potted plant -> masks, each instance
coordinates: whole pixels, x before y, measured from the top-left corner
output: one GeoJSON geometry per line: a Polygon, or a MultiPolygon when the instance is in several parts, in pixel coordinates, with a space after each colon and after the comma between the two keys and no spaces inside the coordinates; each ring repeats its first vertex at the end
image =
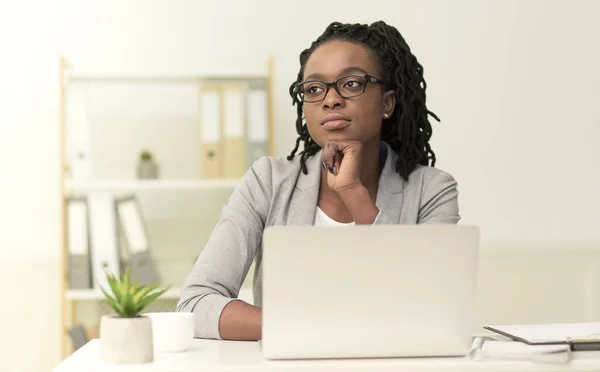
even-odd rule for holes
{"type": "Polygon", "coordinates": [[[109,292],[101,287],[107,302],[116,313],[116,315],[106,315],[101,318],[100,329],[101,361],[111,364],[144,363],[153,361],[153,340],[151,320],[148,316],[140,315],[141,311],[169,289],[168,288],[158,289],[158,284],[144,285],[130,282],[130,270],[128,266],[120,279],[111,274],[106,274],[110,288],[109,292]]]}
{"type": "Polygon", "coordinates": [[[154,179],[158,178],[158,166],[155,162],[152,153],[149,151],[145,150],[141,152],[139,157],[138,172],[138,179],[154,179]]]}

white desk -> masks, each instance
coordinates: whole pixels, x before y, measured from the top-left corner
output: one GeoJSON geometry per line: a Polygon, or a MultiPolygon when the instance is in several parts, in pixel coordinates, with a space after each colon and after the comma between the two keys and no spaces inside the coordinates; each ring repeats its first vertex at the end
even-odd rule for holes
{"type": "Polygon", "coordinates": [[[571,362],[562,364],[547,364],[527,362],[503,361],[493,361],[477,362],[464,358],[427,358],[381,359],[282,361],[270,361],[262,358],[259,345],[255,342],[241,342],[206,340],[194,340],[194,349],[183,353],[163,354],[156,354],[154,362],[146,364],[128,365],[104,365],[99,362],[99,339],[94,339],[65,360],[56,367],[55,372],[79,372],[83,371],[96,372],[212,372],[233,371],[320,371],[329,372],[346,371],[353,372],[364,371],[375,372],[379,371],[442,372],[458,372],[481,371],[485,372],[570,371],[600,371],[600,352],[584,352],[574,353],[574,358],[571,362]]]}

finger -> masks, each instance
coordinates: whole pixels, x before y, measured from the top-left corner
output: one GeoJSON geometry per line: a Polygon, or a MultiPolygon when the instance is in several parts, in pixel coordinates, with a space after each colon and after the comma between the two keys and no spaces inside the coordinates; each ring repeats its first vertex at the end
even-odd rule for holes
{"type": "Polygon", "coordinates": [[[345,141],[341,143],[338,143],[338,147],[340,151],[344,154],[355,153],[360,153],[362,149],[362,145],[360,142],[356,141],[345,141]]]}
{"type": "Polygon", "coordinates": [[[325,170],[329,172],[331,172],[333,165],[332,167],[332,162],[330,153],[330,149],[331,147],[329,143],[326,143],[323,147],[323,152],[322,150],[321,157],[322,165],[325,170]]]}
{"type": "Polygon", "coordinates": [[[338,149],[337,144],[334,142],[328,142],[326,151],[327,155],[327,161],[331,169],[335,166],[336,156],[338,149]]]}
{"type": "Polygon", "coordinates": [[[333,164],[334,168],[334,173],[336,176],[340,169],[342,160],[342,152],[340,151],[336,151],[334,156],[334,160],[333,164]]]}

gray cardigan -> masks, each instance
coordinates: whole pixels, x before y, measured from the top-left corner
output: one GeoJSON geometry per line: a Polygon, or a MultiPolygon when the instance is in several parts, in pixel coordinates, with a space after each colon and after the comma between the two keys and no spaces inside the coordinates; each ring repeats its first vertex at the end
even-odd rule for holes
{"type": "MultiPolygon", "coordinates": [[[[256,161],[246,173],[223,209],[221,217],[199,257],[191,273],[186,280],[176,310],[182,312],[193,312],[195,316],[195,337],[221,339],[218,324],[223,307],[236,298],[254,258],[256,262],[253,286],[255,305],[261,306],[262,279],[261,254],[262,235],[265,227],[276,225],[313,225],[319,192],[321,170],[320,153],[307,159],[308,175],[301,172],[299,157],[289,162],[285,157],[278,158],[264,157],[256,161]]],[[[385,159],[381,173],[376,200],[376,205],[380,211],[374,224],[456,224],[459,220],[457,183],[451,175],[435,168],[420,165],[410,174],[409,181],[405,182],[395,171],[395,165],[398,155],[382,141],[385,159]]]]}

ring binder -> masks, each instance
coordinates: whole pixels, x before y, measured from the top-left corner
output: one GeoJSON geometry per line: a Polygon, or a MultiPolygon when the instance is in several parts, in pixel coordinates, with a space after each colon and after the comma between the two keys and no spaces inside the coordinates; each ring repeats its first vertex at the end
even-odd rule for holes
{"type": "Polygon", "coordinates": [[[133,195],[117,198],[116,203],[120,231],[124,236],[127,244],[129,256],[129,265],[131,269],[131,276],[133,280],[137,281],[142,285],[147,285],[155,283],[159,280],[156,268],[150,252],[150,244],[138,199],[133,195]]]}

